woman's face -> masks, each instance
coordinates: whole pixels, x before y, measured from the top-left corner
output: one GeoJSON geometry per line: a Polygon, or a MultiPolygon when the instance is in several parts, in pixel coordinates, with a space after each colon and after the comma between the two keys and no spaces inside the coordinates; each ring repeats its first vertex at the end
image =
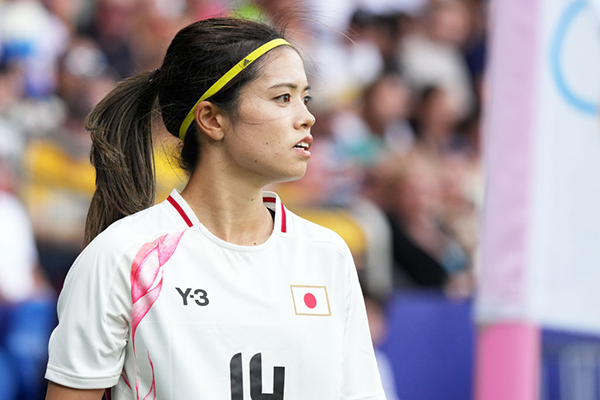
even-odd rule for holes
{"type": "Polygon", "coordinates": [[[241,89],[236,119],[231,123],[224,137],[225,149],[235,171],[262,185],[270,183],[295,180],[303,177],[310,155],[309,149],[312,145],[311,127],[316,120],[308,110],[309,89],[303,63],[299,55],[292,49],[285,46],[273,50],[266,55],[260,69],[259,76],[241,89]]]}

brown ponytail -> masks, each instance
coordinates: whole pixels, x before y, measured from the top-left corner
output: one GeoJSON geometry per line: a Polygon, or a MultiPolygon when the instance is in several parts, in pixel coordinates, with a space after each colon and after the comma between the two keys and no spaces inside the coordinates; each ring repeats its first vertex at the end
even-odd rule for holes
{"type": "Polygon", "coordinates": [[[129,215],[153,205],[155,196],[155,178],[152,139],[152,117],[154,112],[157,94],[149,82],[150,73],[144,73],[120,82],[94,109],[86,119],[86,129],[90,131],[92,139],[90,159],[96,170],[96,187],[87,216],[84,240],[84,246],[113,222],[125,216],[129,215]]]}

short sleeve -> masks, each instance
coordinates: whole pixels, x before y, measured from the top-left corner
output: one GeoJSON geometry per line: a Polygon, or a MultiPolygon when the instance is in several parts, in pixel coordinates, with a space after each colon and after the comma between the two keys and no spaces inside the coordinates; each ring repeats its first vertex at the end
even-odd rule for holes
{"type": "Polygon", "coordinates": [[[344,350],[342,378],[342,400],[386,400],[382,386],[369,330],[366,309],[355,266],[350,255],[348,253],[348,277],[347,308],[344,338],[344,350]]]}
{"type": "Polygon", "coordinates": [[[49,344],[49,360],[46,373],[46,379],[65,386],[82,389],[98,389],[112,387],[118,382],[123,366],[130,327],[131,303],[129,278],[130,264],[127,257],[115,250],[118,246],[99,237],[88,246],[77,259],[68,274],[58,301],[58,325],[52,334],[49,344]]]}

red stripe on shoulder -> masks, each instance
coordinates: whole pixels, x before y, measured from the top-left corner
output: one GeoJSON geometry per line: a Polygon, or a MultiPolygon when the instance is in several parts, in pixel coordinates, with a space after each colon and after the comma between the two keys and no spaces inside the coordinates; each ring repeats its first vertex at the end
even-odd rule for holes
{"type": "Polygon", "coordinates": [[[282,213],[281,220],[281,231],[282,233],[286,233],[287,229],[286,216],[286,212],[283,203],[281,203],[281,209],[282,213]]]}
{"type": "Polygon", "coordinates": [[[182,208],[172,196],[169,196],[167,199],[171,205],[175,208],[184,220],[189,227],[193,227],[193,224],[185,212],[182,208]]]}
{"type": "Polygon", "coordinates": [[[275,203],[276,201],[276,199],[272,197],[263,197],[263,202],[271,203],[275,203]]]}

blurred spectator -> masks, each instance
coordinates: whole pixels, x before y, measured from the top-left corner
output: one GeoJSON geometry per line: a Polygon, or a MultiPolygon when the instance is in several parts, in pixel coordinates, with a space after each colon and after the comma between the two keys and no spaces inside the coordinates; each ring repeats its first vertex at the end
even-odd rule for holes
{"type": "Polygon", "coordinates": [[[56,61],[63,51],[68,40],[68,28],[56,17],[47,11],[39,1],[31,0],[0,2],[0,36],[2,48],[0,59],[3,63],[15,64],[23,68],[25,88],[28,95],[35,97],[44,97],[52,94],[56,86],[55,77],[55,69],[56,61]]]}
{"type": "Polygon", "coordinates": [[[442,88],[449,95],[449,102],[453,109],[453,113],[463,119],[471,110],[474,105],[474,99],[469,71],[464,57],[460,47],[466,43],[472,28],[472,17],[466,4],[466,0],[448,0],[446,1],[431,1],[430,5],[418,30],[404,40],[398,51],[399,62],[411,88],[417,93],[421,93],[427,87],[434,86],[442,88]]]}
{"type": "Polygon", "coordinates": [[[476,169],[466,160],[462,157],[455,155],[443,158],[442,181],[442,193],[444,205],[443,224],[446,228],[448,233],[470,254],[474,254],[477,243],[477,225],[478,221],[477,214],[481,202],[479,190],[481,183],[481,169],[476,169]]]}
{"type": "Polygon", "coordinates": [[[52,14],[62,21],[62,22],[67,28],[70,35],[75,35],[89,23],[93,9],[92,9],[94,2],[85,0],[42,0],[43,3],[52,14]]]}
{"type": "Polygon", "coordinates": [[[331,164],[333,178],[327,185],[334,188],[336,203],[351,203],[360,192],[360,186],[366,169],[393,155],[401,155],[407,153],[413,146],[414,134],[407,120],[410,110],[409,92],[401,76],[395,73],[384,73],[365,90],[356,105],[350,105],[331,116],[330,127],[331,131],[329,160],[334,160],[331,164]]]}
{"type": "Polygon", "coordinates": [[[40,99],[31,97],[27,95],[25,71],[22,66],[17,63],[0,63],[0,119],[2,123],[10,125],[12,129],[18,130],[23,139],[42,136],[62,123],[65,113],[62,101],[57,96],[50,96],[40,99]]]}
{"type": "Polygon", "coordinates": [[[138,72],[155,69],[160,66],[170,40],[177,32],[181,28],[187,23],[193,22],[186,17],[186,4],[184,0],[138,0],[138,4],[136,8],[135,28],[131,33],[129,40],[135,64],[136,73],[138,72]]]}
{"type": "Polygon", "coordinates": [[[373,17],[373,34],[372,39],[377,45],[384,61],[384,71],[395,71],[399,70],[399,65],[396,52],[398,47],[401,43],[405,29],[406,19],[403,14],[395,13],[387,14],[375,14],[373,17]]]}
{"type": "Polygon", "coordinates": [[[67,124],[79,124],[78,131],[83,129],[83,121],[87,114],[102,96],[113,88],[116,83],[116,73],[111,68],[105,55],[94,41],[89,38],[78,36],[73,36],[67,49],[58,66],[59,85],[56,91],[68,109],[67,124]],[[94,88],[103,87],[99,93],[95,93],[94,88]]]}
{"type": "Polygon", "coordinates": [[[459,116],[452,104],[452,100],[447,90],[440,87],[432,87],[424,88],[415,106],[412,123],[419,142],[423,147],[436,154],[441,155],[452,150],[459,145],[456,141],[455,129],[459,120],[459,116]]]}
{"type": "Polygon", "coordinates": [[[334,137],[341,148],[349,157],[358,161],[365,166],[371,165],[379,161],[387,155],[399,155],[404,154],[410,150],[413,144],[414,134],[407,120],[410,113],[410,95],[407,87],[402,77],[395,73],[385,73],[364,90],[358,112],[351,112],[339,113],[333,120],[333,131],[334,137]]]}
{"type": "MultiPolygon", "coordinates": [[[[381,207],[387,213],[392,229],[396,288],[416,286],[442,288],[450,282],[454,283],[451,278],[455,274],[467,270],[470,266],[469,256],[452,237],[446,233],[446,227],[442,225],[445,211],[444,207],[440,163],[420,150],[415,150],[405,157],[392,159],[387,163],[379,166],[370,172],[364,194],[381,207]]],[[[471,287],[461,287],[459,294],[463,295],[470,293],[471,287]]]]}
{"type": "Polygon", "coordinates": [[[136,6],[137,0],[98,0],[95,8],[91,25],[86,33],[94,39],[102,51],[106,56],[110,65],[116,72],[120,80],[135,74],[135,63],[131,40],[136,28],[136,6]]]}
{"type": "Polygon", "coordinates": [[[315,107],[333,111],[338,107],[347,105],[360,96],[361,92],[377,78],[384,68],[384,59],[378,47],[376,31],[376,20],[372,14],[357,10],[353,15],[349,25],[346,29],[344,34],[326,30],[319,39],[314,41],[307,49],[309,65],[314,89],[319,96],[315,96],[315,107]]]}

